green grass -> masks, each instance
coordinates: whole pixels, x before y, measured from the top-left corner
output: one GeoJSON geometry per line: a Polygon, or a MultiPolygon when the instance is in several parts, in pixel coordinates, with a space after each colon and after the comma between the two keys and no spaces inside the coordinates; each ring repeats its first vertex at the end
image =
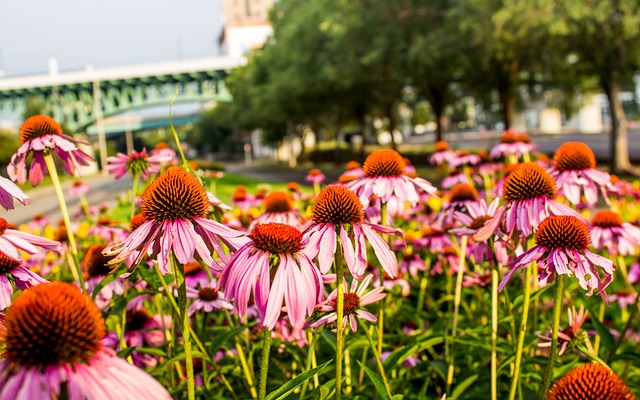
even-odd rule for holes
{"type": "MultiPolygon", "coordinates": [[[[248,193],[253,194],[257,192],[259,186],[265,186],[268,191],[277,190],[287,190],[287,184],[285,183],[265,182],[255,179],[236,174],[225,173],[224,177],[216,181],[215,186],[215,195],[223,202],[230,205],[231,197],[238,185],[242,185],[246,187],[248,193]]],[[[312,189],[301,185],[302,191],[308,191],[312,189]]]]}

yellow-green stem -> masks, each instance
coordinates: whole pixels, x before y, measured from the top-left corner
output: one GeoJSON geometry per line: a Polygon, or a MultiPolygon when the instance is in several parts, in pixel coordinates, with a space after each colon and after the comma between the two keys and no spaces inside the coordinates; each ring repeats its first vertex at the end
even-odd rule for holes
{"type": "Polygon", "coordinates": [[[457,330],[458,317],[461,298],[461,294],[463,277],[466,266],[466,254],[468,242],[468,236],[462,236],[459,251],[459,264],[456,277],[456,282],[454,298],[454,311],[452,325],[452,331],[450,347],[449,362],[446,385],[446,393],[450,393],[451,386],[453,381],[455,362],[455,358],[454,347],[457,330]]]}
{"type": "Polygon", "coordinates": [[[71,227],[70,218],[57,172],[54,159],[50,151],[44,151],[43,154],[45,163],[49,172],[59,203],[60,208],[67,233],[69,245],[74,261],[74,265],[71,267],[75,269],[74,279],[75,277],[78,281],[82,291],[86,291],[83,276],[79,266],[78,251],[75,236],[71,227]]]}
{"type": "Polygon", "coordinates": [[[562,301],[564,286],[564,275],[557,274],[555,282],[554,302],[552,320],[552,339],[548,364],[544,373],[543,388],[541,393],[541,397],[544,397],[550,388],[551,382],[553,375],[553,365],[557,355],[558,349],[558,334],[560,317],[562,306],[562,301]]]}
{"type": "MultiPolygon", "coordinates": [[[[308,344],[306,364],[304,369],[308,370],[316,366],[312,366],[314,362],[315,356],[315,334],[312,330],[308,330],[307,333],[308,344]]],[[[301,391],[299,396],[299,400],[303,400],[310,380],[305,380],[302,386],[301,391]]],[[[316,374],[314,378],[318,375],[316,374]]],[[[314,382],[315,385],[315,379],[314,382]]]]}
{"type": "MultiPolygon", "coordinates": [[[[183,339],[183,344],[185,355],[185,364],[187,379],[187,392],[189,400],[195,400],[195,386],[193,360],[191,349],[190,333],[191,333],[190,319],[187,309],[186,284],[185,277],[184,266],[176,260],[174,255],[172,253],[171,258],[175,273],[175,279],[178,292],[178,303],[181,319],[181,324],[183,339]]],[[[169,292],[168,296],[173,296],[169,292]]]]}
{"type": "Polygon", "coordinates": [[[373,352],[379,372],[381,376],[386,390],[389,397],[390,398],[394,397],[393,396],[390,385],[387,378],[380,356],[380,354],[377,350],[375,346],[371,335],[363,321],[360,318],[358,321],[361,327],[361,330],[364,331],[370,346],[373,352]]]}
{"type": "Polygon", "coordinates": [[[522,314],[520,329],[518,336],[514,369],[508,400],[512,400],[515,399],[516,394],[519,384],[522,355],[527,328],[527,323],[531,291],[531,286],[532,266],[535,266],[535,263],[525,268],[524,289],[523,297],[522,314]]]}
{"type": "MultiPolygon", "coordinates": [[[[385,299],[379,302],[378,315],[378,328],[377,345],[377,349],[378,353],[382,353],[382,349],[384,340],[384,321],[385,299]]],[[[381,225],[386,226],[388,225],[388,221],[387,204],[383,202],[381,204],[381,225]]],[[[385,272],[381,264],[378,269],[379,273],[380,287],[384,287],[385,272]]],[[[384,238],[387,240],[389,238],[384,238]]]]}
{"type": "Polygon", "coordinates": [[[189,170],[190,168],[189,164],[182,149],[180,140],[176,130],[173,124],[172,115],[172,107],[179,94],[179,89],[176,89],[176,92],[170,103],[169,108],[169,118],[170,128],[173,134],[179,152],[183,163],[183,168],[189,170]]]}
{"type": "Polygon", "coordinates": [[[499,281],[497,268],[499,268],[496,264],[491,271],[492,286],[491,293],[491,312],[492,314],[491,329],[491,400],[497,400],[497,356],[496,351],[498,331],[498,281],[499,281]]]}
{"type": "MultiPolygon", "coordinates": [[[[255,380],[253,375],[252,370],[249,366],[247,360],[244,350],[240,342],[236,339],[236,350],[240,361],[241,367],[245,376],[252,398],[257,398],[258,394],[255,385],[255,380]]],[[[223,313],[230,327],[234,327],[235,324],[227,310],[223,309],[223,313]]]]}
{"type": "Polygon", "coordinates": [[[263,339],[261,359],[260,369],[259,388],[259,399],[264,400],[266,396],[266,388],[268,372],[269,362],[269,355],[271,344],[271,333],[266,327],[262,329],[263,333],[263,339]]]}
{"type": "Polygon", "coordinates": [[[344,336],[343,320],[344,312],[344,283],[343,263],[341,245],[340,241],[338,241],[334,264],[336,272],[337,282],[337,300],[336,311],[337,315],[336,324],[336,397],[337,400],[341,399],[342,389],[342,362],[343,358],[344,336]]]}
{"type": "Polygon", "coordinates": [[[140,172],[136,172],[134,176],[132,190],[131,204],[130,215],[130,220],[132,220],[135,215],[136,207],[137,190],[140,176],[140,172]]]}

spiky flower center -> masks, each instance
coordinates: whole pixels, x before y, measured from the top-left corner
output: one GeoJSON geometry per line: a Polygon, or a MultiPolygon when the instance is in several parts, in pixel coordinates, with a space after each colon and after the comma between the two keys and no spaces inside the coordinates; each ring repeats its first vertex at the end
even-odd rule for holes
{"type": "Polygon", "coordinates": [[[234,202],[238,202],[245,201],[247,198],[247,194],[245,191],[237,190],[232,194],[232,201],[234,202]]]}
{"type": "Polygon", "coordinates": [[[215,289],[206,287],[199,290],[198,295],[199,299],[203,301],[210,302],[215,301],[219,296],[218,291],[215,289]]]}
{"type": "Polygon", "coordinates": [[[625,383],[612,371],[603,365],[595,363],[591,363],[582,365],[572,369],[556,382],[546,396],[545,400],[573,400],[577,399],[594,400],[631,400],[635,398],[625,383]]]}
{"type": "Polygon", "coordinates": [[[549,173],[536,163],[524,163],[508,175],[505,182],[503,190],[503,196],[506,201],[518,201],[544,197],[551,199],[555,198],[556,194],[556,185],[554,180],[549,173]]]}
{"type": "Polygon", "coordinates": [[[134,216],[130,222],[130,227],[131,231],[133,231],[143,224],[146,220],[147,219],[143,213],[139,213],[135,215],[134,216]]]}
{"type": "Polygon", "coordinates": [[[277,223],[267,223],[258,225],[254,228],[250,235],[255,247],[263,251],[273,254],[292,254],[296,253],[302,249],[302,235],[298,229],[289,225],[277,223]]]}
{"type": "Polygon", "coordinates": [[[22,261],[16,260],[10,258],[4,253],[0,251],[0,276],[2,276],[8,274],[16,268],[22,263],[22,261]]]}
{"type": "Polygon", "coordinates": [[[293,201],[291,197],[286,193],[281,191],[275,191],[268,194],[264,199],[264,203],[265,211],[271,213],[282,213],[291,211],[293,208],[293,201]]]}
{"type": "Polygon", "coordinates": [[[163,141],[156,143],[156,146],[155,144],[154,149],[158,150],[165,149],[169,148],[169,144],[167,142],[163,141]]]}
{"type": "Polygon", "coordinates": [[[516,133],[512,132],[505,132],[501,137],[500,141],[501,143],[510,144],[516,143],[518,137],[516,133]]]}
{"type": "Polygon", "coordinates": [[[87,249],[83,261],[83,265],[85,276],[92,277],[98,277],[108,275],[113,272],[115,266],[111,266],[107,263],[115,257],[104,256],[102,253],[106,246],[101,244],[94,244],[87,249]]]}
{"type": "Polygon", "coordinates": [[[623,223],[622,217],[618,214],[614,212],[610,211],[600,211],[595,214],[592,220],[592,225],[605,228],[617,227],[621,226],[623,223]]]}
{"type": "Polygon", "coordinates": [[[529,135],[524,133],[517,135],[517,141],[519,142],[528,144],[531,143],[531,139],[529,135]]]}
{"type": "Polygon", "coordinates": [[[288,190],[292,192],[299,192],[300,190],[300,185],[296,182],[289,182],[287,185],[288,190]]]}
{"type": "Polygon", "coordinates": [[[476,189],[468,184],[461,183],[456,185],[451,189],[450,196],[450,202],[477,201],[479,197],[476,189]]]}
{"type": "Polygon", "coordinates": [[[471,229],[479,229],[483,227],[487,221],[491,219],[493,217],[486,215],[482,215],[484,216],[479,216],[473,219],[473,220],[470,226],[471,229]]]}
{"type": "Polygon", "coordinates": [[[448,143],[444,141],[438,141],[435,143],[434,150],[436,152],[443,152],[451,149],[448,143]]]}
{"type": "Polygon", "coordinates": [[[358,309],[360,300],[358,295],[356,293],[349,292],[345,293],[344,292],[343,313],[345,315],[349,315],[355,313],[358,309]]]}
{"type": "Polygon", "coordinates": [[[400,176],[404,173],[406,164],[404,160],[400,154],[394,150],[390,149],[380,149],[372,152],[367,158],[364,163],[363,170],[367,177],[383,177],[400,176]]]}
{"type": "Polygon", "coordinates": [[[585,224],[579,218],[572,216],[549,216],[541,222],[538,229],[535,233],[535,241],[537,245],[550,249],[586,250],[591,243],[589,230],[585,224]]]}
{"type": "Polygon", "coordinates": [[[22,144],[39,137],[47,135],[59,135],[63,134],[61,127],[54,119],[46,115],[36,115],[27,119],[20,128],[19,139],[22,144]]]}
{"type": "Polygon", "coordinates": [[[356,169],[360,168],[360,163],[359,163],[355,161],[349,161],[346,165],[345,169],[347,170],[347,171],[356,169]]]}
{"type": "Polygon", "coordinates": [[[101,347],[101,341],[105,334],[105,325],[100,312],[88,296],[82,293],[73,285],[61,282],[54,282],[35,286],[23,292],[12,305],[6,315],[2,332],[0,336],[0,343],[4,344],[4,357],[11,362],[26,367],[45,367],[51,365],[67,365],[79,362],[88,362],[101,347]]]}
{"type": "Polygon", "coordinates": [[[74,180],[72,186],[76,188],[79,187],[83,186],[84,185],[83,181],[79,180],[74,180]]]}
{"type": "Polygon", "coordinates": [[[155,180],[149,184],[142,197],[142,211],[145,216],[158,222],[163,222],[169,220],[190,220],[196,217],[205,218],[209,210],[209,204],[207,195],[197,178],[180,167],[174,166],[169,168],[155,180]]]}
{"type": "Polygon", "coordinates": [[[359,199],[356,194],[347,188],[342,186],[328,186],[319,193],[314,203],[312,211],[313,220],[317,223],[328,223],[336,225],[343,224],[361,224],[364,218],[364,209],[359,199]]]}
{"type": "Polygon", "coordinates": [[[9,226],[9,224],[5,219],[1,218],[0,219],[0,235],[4,234],[4,233],[9,226]]]}
{"type": "Polygon", "coordinates": [[[313,176],[317,176],[322,175],[322,171],[316,168],[315,168],[308,171],[308,175],[313,176]]]}
{"type": "Polygon", "coordinates": [[[184,267],[185,272],[185,276],[195,276],[199,274],[204,271],[204,270],[200,262],[195,261],[191,261],[191,262],[185,264],[184,267]]]}
{"type": "Polygon", "coordinates": [[[559,171],[582,170],[595,168],[596,164],[596,159],[594,153],[585,143],[579,142],[566,142],[557,149],[554,158],[555,166],[559,171]]]}
{"type": "Polygon", "coordinates": [[[151,316],[147,310],[143,307],[139,309],[126,310],[126,319],[125,332],[129,332],[142,330],[146,326],[147,322],[151,319],[151,316]]]}
{"type": "Polygon", "coordinates": [[[458,256],[458,253],[454,247],[450,246],[445,246],[442,252],[445,257],[450,256],[448,257],[454,256],[458,256]]]}
{"type": "Polygon", "coordinates": [[[111,224],[111,220],[107,217],[100,217],[96,222],[97,225],[102,226],[110,226],[111,224]]]}
{"type": "Polygon", "coordinates": [[[340,175],[338,178],[338,183],[345,184],[352,182],[358,179],[355,175],[343,174],[345,175],[340,175]]]}
{"type": "Polygon", "coordinates": [[[148,158],[148,154],[144,151],[138,152],[134,150],[131,154],[128,155],[128,160],[126,166],[128,172],[133,175],[141,174],[148,169],[149,165],[148,158]]]}

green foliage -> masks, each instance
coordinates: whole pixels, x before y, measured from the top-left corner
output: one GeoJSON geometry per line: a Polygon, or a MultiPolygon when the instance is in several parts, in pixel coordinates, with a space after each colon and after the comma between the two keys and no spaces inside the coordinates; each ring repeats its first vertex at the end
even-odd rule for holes
{"type": "Polygon", "coordinates": [[[2,146],[0,146],[0,166],[6,166],[10,161],[11,157],[20,146],[20,144],[17,133],[6,131],[0,130],[0,143],[2,143],[2,146]]]}

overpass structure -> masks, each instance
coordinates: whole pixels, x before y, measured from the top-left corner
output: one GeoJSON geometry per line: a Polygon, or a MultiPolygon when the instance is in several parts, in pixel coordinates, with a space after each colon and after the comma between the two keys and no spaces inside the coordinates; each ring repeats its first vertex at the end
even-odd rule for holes
{"type": "Polygon", "coordinates": [[[104,166],[106,157],[106,142],[103,118],[121,114],[133,110],[168,104],[175,96],[175,103],[203,103],[215,101],[230,101],[231,97],[224,83],[224,78],[228,71],[242,64],[244,59],[236,57],[221,56],[215,57],[100,69],[87,68],[81,71],[63,72],[52,70],[47,74],[5,78],[0,78],[0,116],[16,116],[23,112],[28,101],[32,99],[44,105],[46,113],[76,132],[98,131],[100,156],[104,166]],[[91,125],[96,125],[95,129],[88,130],[91,125]]]}

